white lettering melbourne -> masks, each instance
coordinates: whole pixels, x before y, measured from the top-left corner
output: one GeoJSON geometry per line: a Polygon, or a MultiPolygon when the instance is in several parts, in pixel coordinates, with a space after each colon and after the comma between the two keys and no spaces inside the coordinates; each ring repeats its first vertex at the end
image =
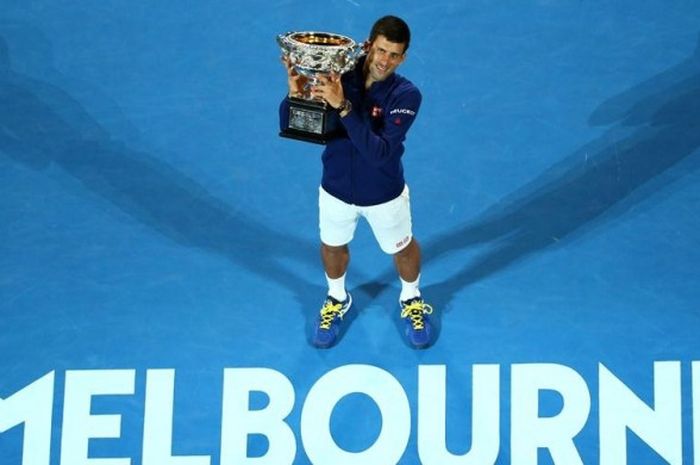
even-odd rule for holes
{"type": "MultiPolygon", "coordinates": [[[[143,465],[292,465],[302,449],[312,463],[382,465],[399,462],[403,457],[427,465],[494,465],[504,447],[508,447],[512,465],[537,465],[539,450],[545,448],[556,465],[582,465],[583,461],[575,439],[583,432],[588,436],[597,435],[600,465],[622,465],[638,463],[635,457],[628,457],[628,437],[630,432],[670,465],[700,463],[700,362],[690,362],[690,380],[683,380],[684,372],[680,361],[654,362],[645,390],[643,398],[652,399],[651,406],[603,364],[598,364],[597,378],[587,380],[574,369],[560,364],[536,363],[510,365],[510,398],[502,401],[501,366],[496,364],[472,365],[469,384],[462,381],[449,385],[446,365],[418,365],[416,399],[410,400],[406,390],[392,373],[374,365],[357,364],[340,366],[323,374],[306,392],[298,393],[289,377],[271,368],[224,368],[220,396],[211,401],[221,413],[213,430],[218,437],[189,441],[197,447],[218,442],[219,451],[199,450],[197,455],[175,454],[184,446],[173,442],[173,421],[176,416],[175,369],[148,369],[139,376],[138,370],[69,370],[63,376],[52,371],[14,393],[0,392],[0,434],[23,424],[23,443],[13,446],[22,452],[20,465],[130,465],[138,462],[139,451],[143,465]],[[379,412],[377,438],[362,451],[346,451],[335,441],[331,418],[338,403],[350,394],[362,394],[375,404],[379,412]],[[122,439],[122,415],[132,415],[141,411],[143,428],[136,444],[127,443],[127,433],[122,439]],[[448,429],[471,424],[469,449],[458,441],[447,443],[448,429]],[[111,457],[91,458],[91,441],[112,439],[111,457]],[[553,394],[562,400],[557,414],[543,416],[542,407],[553,394]],[[266,437],[268,446],[263,455],[250,448],[249,438],[256,435],[266,437]],[[263,408],[252,408],[250,398],[263,393],[269,401],[263,408]],[[454,405],[460,397],[471,398],[471,408],[462,411],[454,405]],[[510,443],[502,444],[503,429],[509,430],[510,443]],[[683,428],[692,428],[692,441],[682,441],[690,434],[683,428]],[[411,431],[411,417],[415,415],[417,430],[411,431]],[[54,394],[63,391],[62,403],[54,394]],[[303,394],[304,402],[297,402],[297,394],[303,394]],[[109,397],[109,404],[95,399],[109,397]],[[504,429],[499,421],[509,418],[504,429]],[[508,405],[509,415],[500,411],[508,405]],[[58,412],[63,418],[52,418],[58,412]],[[289,417],[302,419],[290,422],[289,417]]],[[[12,447],[14,435],[3,442],[3,448],[12,447]]],[[[177,387],[179,392],[188,390],[186,385],[177,387]]]]}
{"type": "Polygon", "coordinates": [[[404,108],[397,108],[399,109],[394,109],[390,111],[390,115],[400,114],[404,114],[412,116],[415,116],[416,112],[412,110],[404,108]]]}

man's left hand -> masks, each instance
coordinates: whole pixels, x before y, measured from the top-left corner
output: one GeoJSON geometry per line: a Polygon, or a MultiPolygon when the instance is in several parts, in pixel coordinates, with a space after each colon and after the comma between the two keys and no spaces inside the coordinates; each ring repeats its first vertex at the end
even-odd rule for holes
{"type": "Polygon", "coordinates": [[[320,75],[318,78],[319,83],[311,88],[311,92],[312,96],[322,99],[328,103],[333,108],[337,108],[341,106],[345,99],[340,77],[338,74],[331,74],[327,76],[320,75]]]}

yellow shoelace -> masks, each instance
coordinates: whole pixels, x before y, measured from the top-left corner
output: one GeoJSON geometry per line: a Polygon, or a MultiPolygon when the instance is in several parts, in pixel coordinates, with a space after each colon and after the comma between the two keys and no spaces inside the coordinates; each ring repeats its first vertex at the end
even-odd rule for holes
{"type": "Polygon", "coordinates": [[[412,303],[403,307],[401,314],[401,318],[409,317],[410,318],[413,329],[418,330],[424,329],[424,323],[423,314],[432,314],[433,308],[429,305],[419,300],[412,303]]]}
{"type": "Polygon", "coordinates": [[[339,316],[342,320],[342,316],[341,310],[343,306],[342,303],[334,304],[329,300],[325,302],[325,303],[320,312],[321,316],[320,328],[324,329],[326,330],[330,328],[332,323],[336,316],[339,316]]]}

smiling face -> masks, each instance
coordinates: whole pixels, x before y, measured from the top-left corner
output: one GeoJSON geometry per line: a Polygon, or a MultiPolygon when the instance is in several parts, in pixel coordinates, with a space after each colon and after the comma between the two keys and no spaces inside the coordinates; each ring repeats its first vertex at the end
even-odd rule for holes
{"type": "Polygon", "coordinates": [[[386,39],[383,35],[378,35],[370,45],[367,58],[365,63],[366,87],[369,87],[372,83],[386,79],[395,71],[405,58],[404,52],[405,48],[404,44],[392,42],[386,39]]]}

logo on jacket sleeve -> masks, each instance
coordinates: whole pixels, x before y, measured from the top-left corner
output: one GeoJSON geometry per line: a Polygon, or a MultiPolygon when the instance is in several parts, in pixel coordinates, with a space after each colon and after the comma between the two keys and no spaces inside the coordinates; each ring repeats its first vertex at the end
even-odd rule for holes
{"type": "Polygon", "coordinates": [[[415,116],[416,112],[412,110],[405,108],[399,108],[391,110],[390,115],[406,115],[415,116]]]}
{"type": "Polygon", "coordinates": [[[389,114],[391,116],[395,116],[393,120],[395,125],[400,125],[402,122],[401,115],[407,115],[413,117],[417,113],[413,110],[405,108],[396,108],[391,110],[389,114]]]}

